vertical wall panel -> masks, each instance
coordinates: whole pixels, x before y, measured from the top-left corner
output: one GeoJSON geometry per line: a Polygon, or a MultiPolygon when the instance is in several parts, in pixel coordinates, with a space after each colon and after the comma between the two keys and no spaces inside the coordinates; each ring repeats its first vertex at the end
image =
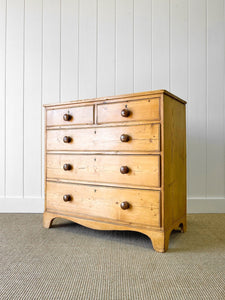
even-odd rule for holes
{"type": "Polygon", "coordinates": [[[171,92],[178,95],[182,98],[187,99],[187,93],[188,85],[187,87],[188,79],[188,25],[187,21],[188,17],[188,1],[184,0],[172,0],[171,3],[170,13],[171,11],[170,20],[170,73],[170,88],[171,92]]]}
{"type": "Polygon", "coordinates": [[[115,89],[115,14],[116,0],[98,0],[98,39],[97,50],[98,48],[97,57],[97,97],[105,96],[114,95],[115,89]]]}
{"type": "Polygon", "coordinates": [[[166,0],[152,0],[152,90],[161,89],[165,89],[170,90],[170,77],[169,79],[170,71],[170,5],[169,7],[170,1],[166,0]]]}
{"type": "Polygon", "coordinates": [[[134,84],[134,52],[133,45],[134,41],[133,14],[134,13],[133,8],[133,0],[121,0],[116,2],[116,87],[115,94],[129,93],[133,92],[134,84]]]}
{"type": "Polygon", "coordinates": [[[0,149],[0,196],[4,197],[5,195],[5,104],[6,106],[5,97],[5,66],[6,52],[5,54],[6,46],[6,9],[7,5],[6,4],[6,0],[0,0],[0,142],[1,140],[0,149]]]}
{"type": "Polygon", "coordinates": [[[188,94],[189,94],[187,109],[188,113],[188,126],[189,126],[187,134],[188,140],[188,163],[189,161],[188,193],[189,197],[206,197],[206,105],[207,89],[206,80],[207,76],[206,53],[207,55],[206,46],[206,1],[204,0],[194,1],[196,0],[190,0],[189,10],[189,90],[188,94]]]}
{"type": "Polygon", "coordinates": [[[151,38],[151,34],[152,30],[151,26],[152,22],[152,14],[151,7],[152,1],[146,0],[134,0],[134,92],[146,91],[151,90],[152,76],[151,72],[152,68],[151,63],[152,54],[151,53],[152,49],[151,38]]]}
{"type": "Polygon", "coordinates": [[[96,97],[96,60],[97,26],[97,5],[96,0],[82,0],[79,4],[79,98],[91,98],[96,97]]]}
{"type": "Polygon", "coordinates": [[[224,55],[225,11],[224,0],[97,0],[0,0],[0,140],[2,141],[0,149],[0,200],[0,211],[41,211],[44,192],[43,180],[44,174],[44,120],[42,104],[116,94],[139,92],[146,90],[166,89],[188,100],[187,108],[188,124],[187,132],[188,152],[188,193],[190,211],[217,212],[224,206],[225,194],[225,142],[225,121],[224,74],[225,70],[224,55]]]}
{"type": "Polygon", "coordinates": [[[78,0],[63,0],[61,3],[61,97],[62,101],[70,101],[78,98],[78,10],[79,6],[78,0]]]}
{"type": "Polygon", "coordinates": [[[44,0],[43,3],[43,103],[54,103],[60,101],[61,96],[60,83],[60,64],[61,66],[60,58],[61,60],[60,53],[60,0],[44,0]]]}
{"type": "Polygon", "coordinates": [[[224,56],[225,52],[224,43],[224,0],[216,0],[214,1],[208,1],[207,16],[207,51],[208,55],[207,60],[208,67],[207,78],[207,134],[207,196],[213,198],[218,197],[224,197],[224,187],[225,183],[224,168],[224,152],[223,129],[224,115],[223,117],[224,103],[224,56]]]}
{"type": "Polygon", "coordinates": [[[41,151],[41,126],[40,128],[41,120],[41,85],[42,75],[41,71],[42,33],[42,3],[38,0],[25,0],[25,40],[24,57],[25,61],[24,63],[25,67],[24,74],[24,194],[26,197],[33,196],[37,197],[37,196],[41,197],[41,151]]]}
{"type": "Polygon", "coordinates": [[[12,1],[14,0],[7,0],[7,44],[6,67],[6,195],[13,197],[23,196],[23,82],[24,46],[24,0],[12,1]]]}

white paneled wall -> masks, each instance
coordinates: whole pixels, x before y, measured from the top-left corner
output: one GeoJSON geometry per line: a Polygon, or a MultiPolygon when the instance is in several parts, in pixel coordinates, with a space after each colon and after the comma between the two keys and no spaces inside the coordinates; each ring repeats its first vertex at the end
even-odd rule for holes
{"type": "Polygon", "coordinates": [[[158,89],[166,89],[187,100],[188,208],[188,212],[225,212],[225,75],[225,0],[15,0],[0,0],[0,187],[0,212],[41,212],[43,208],[43,113],[42,104],[57,102],[158,89]]]}

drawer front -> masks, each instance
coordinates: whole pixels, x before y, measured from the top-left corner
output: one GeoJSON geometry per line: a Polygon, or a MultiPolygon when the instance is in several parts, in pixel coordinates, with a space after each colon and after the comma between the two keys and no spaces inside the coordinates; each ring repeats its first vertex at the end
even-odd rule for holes
{"type": "Polygon", "coordinates": [[[47,177],[48,179],[84,181],[89,182],[108,183],[117,184],[121,186],[126,185],[148,187],[160,187],[160,155],[59,155],[47,154],[47,177]]]}
{"type": "Polygon", "coordinates": [[[106,219],[106,218],[119,221],[153,226],[160,226],[160,191],[155,191],[132,189],[125,189],[110,187],[105,187],[93,186],[47,182],[46,190],[47,210],[59,211],[62,215],[63,212],[71,214],[79,214],[94,217],[106,219]],[[122,209],[120,204],[123,203],[126,208],[124,202],[128,202],[130,206],[126,209],[122,209]],[[65,200],[71,200],[66,202],[63,199],[65,194],[67,196],[65,200]]]}
{"type": "Polygon", "coordinates": [[[94,118],[94,110],[92,105],[90,106],[84,106],[76,107],[65,109],[57,109],[47,110],[47,126],[61,126],[70,125],[89,124],[93,124],[94,118]]]}
{"type": "Polygon", "coordinates": [[[160,124],[150,124],[146,125],[130,126],[123,127],[91,128],[76,129],[60,130],[47,130],[47,150],[70,151],[132,151],[144,151],[142,152],[151,151],[160,151],[160,124]],[[127,140],[121,141],[122,137],[128,138],[128,142],[127,140]],[[65,137],[69,137],[70,138],[65,140],[65,137]]]}
{"type": "Polygon", "coordinates": [[[121,122],[140,121],[156,121],[160,120],[160,111],[159,98],[155,98],[153,99],[143,100],[126,102],[109,104],[99,104],[97,107],[97,120],[98,124],[105,123],[121,122]]]}

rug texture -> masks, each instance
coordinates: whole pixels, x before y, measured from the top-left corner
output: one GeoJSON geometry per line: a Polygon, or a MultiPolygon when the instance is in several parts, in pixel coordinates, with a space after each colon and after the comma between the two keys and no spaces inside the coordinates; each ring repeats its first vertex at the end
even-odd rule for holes
{"type": "Polygon", "coordinates": [[[61,219],[56,219],[53,223],[53,227],[49,229],[42,228],[42,214],[0,214],[0,299],[44,299],[48,300],[53,299],[100,299],[110,300],[175,299],[183,300],[192,299],[202,299],[219,300],[225,299],[225,214],[198,214],[188,215],[187,233],[172,232],[170,239],[169,250],[165,253],[158,253],[153,250],[150,239],[146,236],[139,233],[126,231],[99,231],[86,228],[74,223],[61,219]]]}

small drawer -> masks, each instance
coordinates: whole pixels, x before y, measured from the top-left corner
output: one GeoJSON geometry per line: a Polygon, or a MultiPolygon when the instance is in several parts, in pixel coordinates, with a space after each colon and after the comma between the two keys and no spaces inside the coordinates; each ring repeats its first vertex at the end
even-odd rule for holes
{"type": "Polygon", "coordinates": [[[160,124],[147,124],[147,125],[125,126],[114,127],[86,128],[54,130],[47,130],[47,151],[100,151],[109,152],[120,151],[124,152],[128,151],[133,152],[142,151],[140,152],[155,151],[160,151],[160,124]]]}
{"type": "Polygon", "coordinates": [[[47,178],[50,179],[65,180],[87,182],[96,182],[104,184],[113,184],[121,186],[141,187],[146,188],[144,187],[156,188],[160,187],[160,155],[73,155],[47,154],[47,178]]]}
{"type": "Polygon", "coordinates": [[[47,211],[57,211],[62,214],[65,213],[72,215],[82,215],[83,218],[88,217],[95,217],[101,219],[109,219],[134,224],[140,224],[149,226],[160,226],[160,192],[151,190],[125,189],[123,188],[107,187],[73,184],[58,183],[52,182],[47,182],[46,189],[46,199],[47,211]]]}
{"type": "Polygon", "coordinates": [[[153,98],[153,99],[134,101],[130,101],[118,103],[102,104],[97,105],[97,124],[106,123],[122,122],[141,121],[160,121],[160,107],[159,102],[160,102],[159,98],[153,98]]]}
{"type": "Polygon", "coordinates": [[[78,106],[70,108],[64,109],[53,109],[47,110],[47,126],[61,126],[76,125],[93,124],[94,118],[94,110],[92,105],[90,106],[78,106]]]}

